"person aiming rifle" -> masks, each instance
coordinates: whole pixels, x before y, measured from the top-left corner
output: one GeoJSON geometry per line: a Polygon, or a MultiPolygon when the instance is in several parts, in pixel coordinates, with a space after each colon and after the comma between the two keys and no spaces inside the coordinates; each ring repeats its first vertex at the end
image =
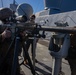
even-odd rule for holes
{"type": "MultiPolygon", "coordinates": [[[[0,75],[11,75],[12,66],[13,62],[14,50],[14,45],[12,45],[12,48],[11,46],[9,53],[8,50],[8,49],[12,41],[12,37],[11,39],[12,35],[11,30],[10,28],[9,30],[7,26],[3,31],[1,27],[0,26],[0,75]],[[8,56],[7,53],[7,51],[8,52],[8,56]]],[[[13,13],[11,9],[7,8],[2,8],[0,11],[0,21],[2,22],[2,26],[4,24],[8,24],[9,23],[9,19],[13,14],[11,13],[13,13]],[[2,12],[3,15],[1,15],[2,12]]],[[[17,62],[17,66],[16,75],[24,75],[20,73],[20,67],[18,61],[17,62]]],[[[22,35],[21,34],[21,36],[22,36],[22,35]]]]}
{"type": "MultiPolygon", "coordinates": [[[[27,52],[31,44],[31,48],[32,60],[33,58],[33,43],[34,39],[29,39],[28,36],[34,34],[35,33],[39,33],[34,31],[29,30],[29,33],[32,33],[30,34],[28,34],[26,42],[26,48],[27,52]]],[[[30,16],[30,20],[28,22],[32,24],[36,23],[35,22],[35,20],[36,16],[34,14],[30,16]]],[[[28,62],[25,56],[25,53],[24,55],[24,64],[27,64],[28,62]]],[[[38,41],[38,40],[37,39],[37,41],[38,41]]]]}
{"type": "Polygon", "coordinates": [[[76,34],[71,34],[70,36],[71,40],[71,44],[69,49],[68,52],[68,57],[67,55],[66,59],[68,62],[70,66],[71,71],[71,75],[76,75],[76,34]]]}

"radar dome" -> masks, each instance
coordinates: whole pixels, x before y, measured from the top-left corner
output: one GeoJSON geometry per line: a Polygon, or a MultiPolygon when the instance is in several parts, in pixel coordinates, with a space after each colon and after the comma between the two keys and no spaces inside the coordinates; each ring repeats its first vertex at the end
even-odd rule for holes
{"type": "Polygon", "coordinates": [[[18,16],[24,15],[28,18],[31,18],[29,17],[33,14],[33,10],[32,6],[26,3],[25,3],[18,5],[18,6],[16,10],[16,14],[17,12],[18,16]]]}

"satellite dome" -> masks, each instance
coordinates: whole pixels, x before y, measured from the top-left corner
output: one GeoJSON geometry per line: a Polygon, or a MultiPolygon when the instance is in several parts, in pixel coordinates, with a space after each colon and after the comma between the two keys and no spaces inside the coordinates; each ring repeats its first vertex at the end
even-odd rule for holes
{"type": "Polygon", "coordinates": [[[31,18],[29,17],[33,14],[33,10],[32,6],[26,3],[25,3],[18,5],[18,6],[16,10],[16,14],[17,12],[18,16],[24,15],[28,17],[26,18],[31,18]]]}

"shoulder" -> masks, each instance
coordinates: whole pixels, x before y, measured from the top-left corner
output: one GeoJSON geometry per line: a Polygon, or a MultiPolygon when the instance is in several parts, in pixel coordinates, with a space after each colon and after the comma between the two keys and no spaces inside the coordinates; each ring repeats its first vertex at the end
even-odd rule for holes
{"type": "Polygon", "coordinates": [[[0,33],[0,43],[2,40],[2,35],[0,33]]]}

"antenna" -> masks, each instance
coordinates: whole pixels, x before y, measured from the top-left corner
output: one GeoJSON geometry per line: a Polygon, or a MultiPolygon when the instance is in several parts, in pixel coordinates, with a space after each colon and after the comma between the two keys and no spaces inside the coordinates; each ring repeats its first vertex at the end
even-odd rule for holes
{"type": "Polygon", "coordinates": [[[13,0],[13,4],[15,5],[15,0],[13,0]]]}
{"type": "Polygon", "coordinates": [[[3,0],[1,0],[2,6],[3,8],[3,0]]]}
{"type": "Polygon", "coordinates": [[[15,0],[13,0],[13,2],[14,3],[10,4],[10,8],[14,11],[16,11],[16,9],[18,5],[17,5],[15,0]]]}

